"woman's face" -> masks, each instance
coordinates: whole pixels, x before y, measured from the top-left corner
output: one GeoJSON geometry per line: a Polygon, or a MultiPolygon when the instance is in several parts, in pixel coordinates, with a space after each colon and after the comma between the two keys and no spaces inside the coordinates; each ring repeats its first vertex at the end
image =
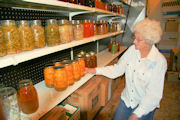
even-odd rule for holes
{"type": "Polygon", "coordinates": [[[136,49],[141,51],[142,50],[147,47],[150,47],[148,45],[145,41],[141,34],[139,32],[135,32],[135,36],[133,37],[135,37],[133,42],[134,44],[136,49]]]}

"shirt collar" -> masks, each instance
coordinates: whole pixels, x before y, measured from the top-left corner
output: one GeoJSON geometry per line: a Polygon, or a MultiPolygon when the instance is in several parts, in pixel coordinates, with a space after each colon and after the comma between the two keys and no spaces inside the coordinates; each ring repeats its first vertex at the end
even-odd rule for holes
{"type": "Polygon", "coordinates": [[[156,59],[157,54],[158,50],[155,46],[156,45],[152,45],[152,47],[147,57],[147,59],[151,61],[155,61],[156,59]]]}

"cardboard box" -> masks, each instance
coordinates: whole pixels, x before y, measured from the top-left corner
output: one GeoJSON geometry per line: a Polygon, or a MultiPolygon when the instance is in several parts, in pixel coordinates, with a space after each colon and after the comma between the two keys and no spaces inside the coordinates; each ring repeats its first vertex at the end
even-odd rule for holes
{"type": "Polygon", "coordinates": [[[165,24],[165,32],[178,32],[178,27],[179,23],[174,20],[168,20],[165,24]]]}
{"type": "Polygon", "coordinates": [[[111,91],[112,79],[106,77],[101,75],[97,75],[96,77],[96,81],[97,80],[101,82],[100,95],[100,104],[101,106],[105,106],[110,99],[111,97],[111,91]]]}
{"type": "Polygon", "coordinates": [[[167,81],[180,82],[180,72],[169,72],[169,70],[166,74],[166,79],[167,81]]]}
{"type": "Polygon", "coordinates": [[[75,106],[78,106],[80,108],[81,118],[83,120],[92,120],[95,115],[99,109],[100,107],[100,89],[101,85],[100,81],[97,81],[94,76],[93,78],[92,78],[84,85],[77,90],[67,99],[69,103],[75,106]]]}
{"type": "Polygon", "coordinates": [[[171,71],[180,71],[180,49],[172,49],[170,54],[170,58],[169,69],[171,71]]]}
{"type": "Polygon", "coordinates": [[[66,112],[64,108],[60,106],[57,106],[55,107],[43,116],[40,120],[66,120],[66,112]]]}

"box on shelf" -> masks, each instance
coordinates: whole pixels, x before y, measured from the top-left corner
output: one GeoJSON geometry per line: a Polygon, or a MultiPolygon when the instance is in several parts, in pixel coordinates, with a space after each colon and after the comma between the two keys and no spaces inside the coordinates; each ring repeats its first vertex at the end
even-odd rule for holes
{"type": "Polygon", "coordinates": [[[170,64],[169,62],[170,66],[169,64],[169,70],[174,71],[180,71],[180,49],[172,49],[170,55],[170,64]]]}
{"type": "Polygon", "coordinates": [[[80,108],[81,118],[83,120],[92,120],[95,115],[99,109],[100,107],[100,89],[101,85],[100,81],[98,81],[94,78],[97,76],[95,76],[92,78],[85,84],[77,90],[72,94],[71,95],[71,96],[67,98],[68,103],[73,104],[71,105],[78,106],[80,108]]]}
{"type": "Polygon", "coordinates": [[[106,77],[101,75],[97,75],[96,78],[96,80],[101,82],[100,95],[100,104],[101,106],[105,106],[110,99],[111,97],[111,91],[112,79],[106,77]]]}
{"type": "Polygon", "coordinates": [[[179,24],[177,21],[173,20],[168,20],[165,24],[165,32],[178,32],[178,28],[179,24]]]}
{"type": "Polygon", "coordinates": [[[55,107],[43,116],[40,120],[66,120],[66,110],[61,106],[57,106],[55,107]]]}
{"type": "Polygon", "coordinates": [[[66,105],[62,104],[59,106],[62,106],[66,111],[66,120],[80,120],[80,108],[79,108],[76,106],[74,106],[70,104],[64,104],[66,105]]]}
{"type": "Polygon", "coordinates": [[[180,82],[180,72],[172,72],[168,71],[166,74],[166,80],[169,81],[180,82]]]}

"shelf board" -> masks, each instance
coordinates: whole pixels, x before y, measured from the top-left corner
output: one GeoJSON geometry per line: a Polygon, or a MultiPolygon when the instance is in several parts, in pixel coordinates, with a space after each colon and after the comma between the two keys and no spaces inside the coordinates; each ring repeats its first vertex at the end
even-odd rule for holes
{"type": "MultiPolygon", "coordinates": [[[[47,88],[44,81],[42,81],[39,83],[35,85],[34,85],[37,91],[39,100],[39,106],[38,110],[34,113],[30,114],[25,114],[21,112],[21,119],[26,120],[36,120],[40,118],[50,110],[65,99],[70,95],[76,90],[84,84],[91,78],[95,75],[93,74],[86,74],[86,75],[82,77],[79,81],[75,82],[72,86],[69,86],[66,90],[59,92],[57,91],[53,88],[47,88]]],[[[98,63],[99,65],[97,66],[102,66],[100,67],[107,65],[109,63],[124,51],[124,50],[128,48],[124,46],[121,46],[121,48],[119,52],[115,54],[111,54],[111,53],[107,51],[109,50],[105,50],[97,54],[98,63]],[[107,55],[107,59],[106,57],[107,55]]]]}
{"type": "Polygon", "coordinates": [[[62,44],[57,46],[41,48],[35,49],[31,51],[24,51],[20,53],[11,55],[7,55],[3,57],[0,57],[0,68],[6,67],[12,65],[16,65],[23,62],[46,55],[56,52],[60,51],[77,46],[91,42],[105,38],[116,35],[123,33],[122,30],[121,32],[107,33],[109,34],[101,35],[97,35],[92,37],[86,38],[85,38],[82,40],[75,41],[75,40],[71,42],[66,44],[62,44]]]}

